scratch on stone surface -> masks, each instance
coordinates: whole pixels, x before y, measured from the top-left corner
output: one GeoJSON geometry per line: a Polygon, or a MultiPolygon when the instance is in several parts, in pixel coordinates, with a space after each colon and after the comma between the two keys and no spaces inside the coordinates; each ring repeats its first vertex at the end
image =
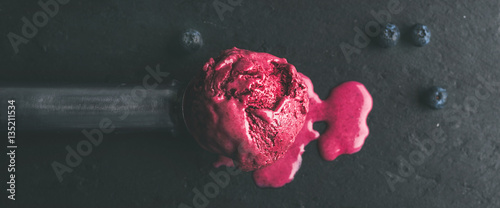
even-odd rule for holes
{"type": "Polygon", "coordinates": [[[223,29],[227,29],[228,28],[224,26],[220,26],[212,22],[207,21],[203,21],[203,23],[212,25],[213,26],[218,27],[223,29]]]}

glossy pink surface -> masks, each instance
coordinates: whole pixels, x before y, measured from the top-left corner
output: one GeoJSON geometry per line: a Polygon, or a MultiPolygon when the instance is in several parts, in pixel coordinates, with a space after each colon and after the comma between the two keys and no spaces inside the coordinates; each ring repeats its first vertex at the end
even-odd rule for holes
{"type": "MultiPolygon", "coordinates": [[[[366,121],[368,114],[371,110],[372,106],[372,97],[366,89],[361,83],[351,81],[342,84],[332,90],[329,96],[326,100],[321,100],[314,91],[311,80],[307,77],[301,74],[308,88],[308,92],[310,103],[309,109],[304,126],[297,136],[293,144],[283,158],[268,166],[255,171],[253,175],[257,185],[261,187],[281,187],[292,181],[294,177],[301,165],[304,148],[311,141],[318,139],[318,147],[323,158],[329,161],[333,160],[338,156],[342,154],[351,154],[359,151],[369,133],[369,131],[366,121]],[[323,121],[327,123],[327,129],[321,135],[313,129],[313,123],[323,121]]],[[[232,165],[227,158],[223,158],[216,164],[221,165],[232,165]]]]}
{"type": "Polygon", "coordinates": [[[312,140],[319,139],[318,146],[321,154],[324,159],[330,161],[342,154],[351,154],[359,151],[369,133],[369,131],[366,121],[368,114],[372,107],[372,99],[370,94],[362,84],[357,82],[347,82],[333,89],[326,100],[321,100],[314,91],[312,81],[307,77],[302,75],[303,79],[308,87],[308,93],[310,101],[310,110],[306,118],[306,122],[296,138],[294,143],[282,159],[269,166],[254,172],[254,179],[257,185],[261,187],[280,187],[292,181],[301,164],[302,160],[301,156],[304,151],[304,147],[312,140]],[[322,135],[313,129],[313,122],[325,121],[328,127],[322,135]]]}
{"type": "MultiPolygon", "coordinates": [[[[187,88],[184,99],[184,117],[188,128],[193,136],[202,147],[209,151],[231,158],[238,167],[245,171],[253,171],[269,165],[283,157],[294,142],[306,119],[309,106],[309,102],[306,84],[293,65],[289,64],[285,59],[268,54],[234,48],[223,51],[220,56],[207,62],[198,76],[194,78],[187,88]]],[[[227,160],[223,164],[228,164],[227,160]]]]}

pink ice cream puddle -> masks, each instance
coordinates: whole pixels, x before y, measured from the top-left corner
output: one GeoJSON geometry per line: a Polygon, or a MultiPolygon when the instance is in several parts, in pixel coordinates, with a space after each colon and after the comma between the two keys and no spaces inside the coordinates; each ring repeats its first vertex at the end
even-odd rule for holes
{"type": "MultiPolygon", "coordinates": [[[[318,145],[319,151],[325,160],[331,161],[342,154],[352,154],[358,152],[362,147],[369,131],[366,121],[368,114],[371,110],[372,106],[372,99],[369,93],[361,83],[352,81],[344,83],[332,90],[329,96],[326,100],[321,100],[318,95],[314,92],[312,83],[310,79],[304,75],[300,74],[304,80],[308,88],[308,93],[310,101],[310,109],[307,115],[305,123],[302,129],[297,136],[295,141],[286,153],[284,157],[270,165],[254,172],[253,176],[257,185],[261,187],[281,187],[292,181],[294,177],[301,165],[304,148],[308,143],[319,138],[318,145]],[[321,135],[313,129],[313,123],[321,121],[327,122],[327,129],[321,135]]],[[[219,160],[213,164],[217,167],[224,165],[229,166],[233,166],[231,158],[221,156],[219,160]]]]}

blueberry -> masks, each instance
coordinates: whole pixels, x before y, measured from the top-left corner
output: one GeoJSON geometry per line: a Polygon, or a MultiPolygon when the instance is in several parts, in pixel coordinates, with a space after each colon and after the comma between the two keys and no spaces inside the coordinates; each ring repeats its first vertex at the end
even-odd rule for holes
{"type": "Polygon", "coordinates": [[[445,105],[447,100],[448,94],[445,88],[439,87],[433,86],[435,87],[433,87],[426,91],[423,97],[425,103],[430,107],[436,109],[442,109],[445,105]]]}
{"type": "Polygon", "coordinates": [[[413,43],[417,46],[423,46],[427,45],[430,41],[431,35],[431,33],[429,29],[426,25],[418,24],[417,24],[412,28],[411,33],[411,39],[413,43]]]}
{"type": "Polygon", "coordinates": [[[400,38],[400,32],[397,26],[391,23],[387,23],[387,24],[381,26],[381,30],[379,35],[378,38],[378,42],[381,47],[387,48],[392,47],[396,45],[400,38]]]}
{"type": "Polygon", "coordinates": [[[189,29],[182,33],[181,38],[181,45],[184,51],[185,50],[187,52],[194,52],[201,48],[203,44],[203,40],[200,32],[196,30],[192,29],[189,29]]]}

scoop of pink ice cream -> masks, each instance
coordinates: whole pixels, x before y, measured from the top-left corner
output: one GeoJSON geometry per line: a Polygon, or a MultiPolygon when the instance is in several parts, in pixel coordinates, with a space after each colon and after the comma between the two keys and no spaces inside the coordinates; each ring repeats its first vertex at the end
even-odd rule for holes
{"type": "Polygon", "coordinates": [[[200,145],[207,150],[233,159],[234,163],[245,171],[256,170],[271,164],[282,157],[293,143],[296,136],[303,126],[309,107],[309,102],[307,94],[307,87],[297,72],[294,66],[290,64],[283,58],[279,58],[269,54],[233,48],[223,51],[220,56],[207,62],[198,76],[194,78],[187,88],[184,98],[184,107],[183,111],[186,124],[191,133],[200,145]]]}

